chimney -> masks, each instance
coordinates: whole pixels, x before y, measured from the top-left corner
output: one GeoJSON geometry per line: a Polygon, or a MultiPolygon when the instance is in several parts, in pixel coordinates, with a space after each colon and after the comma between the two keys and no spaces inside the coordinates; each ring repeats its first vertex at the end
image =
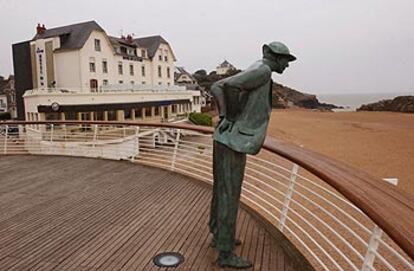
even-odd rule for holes
{"type": "Polygon", "coordinates": [[[127,38],[128,39],[126,39],[128,43],[132,43],[132,35],[129,35],[128,33],[127,38]]]}
{"type": "Polygon", "coordinates": [[[40,23],[38,23],[36,29],[37,34],[43,34],[46,30],[46,28],[44,24],[41,26],[40,23]]]}

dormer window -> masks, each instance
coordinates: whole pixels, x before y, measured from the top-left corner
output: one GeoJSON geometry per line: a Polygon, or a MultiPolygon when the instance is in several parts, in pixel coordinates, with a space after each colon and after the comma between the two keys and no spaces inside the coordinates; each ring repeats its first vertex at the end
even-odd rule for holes
{"type": "Polygon", "coordinates": [[[101,44],[99,39],[94,39],[94,43],[95,51],[101,51],[101,44]]]}
{"type": "Polygon", "coordinates": [[[146,51],[145,50],[141,50],[141,57],[145,58],[146,56],[146,51]]]}
{"type": "Polygon", "coordinates": [[[60,44],[62,45],[66,43],[66,42],[69,38],[69,34],[64,34],[59,36],[60,40],[60,44]]]}
{"type": "Polygon", "coordinates": [[[127,54],[127,48],[125,47],[120,47],[121,54],[122,53],[127,54]]]}

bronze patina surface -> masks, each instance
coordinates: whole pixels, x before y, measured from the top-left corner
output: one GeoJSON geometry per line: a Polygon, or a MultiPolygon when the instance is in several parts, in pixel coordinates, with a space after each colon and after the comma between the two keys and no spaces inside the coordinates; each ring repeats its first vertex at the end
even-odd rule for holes
{"type": "Polygon", "coordinates": [[[212,245],[219,251],[218,265],[222,267],[248,268],[253,265],[250,260],[240,258],[233,253],[234,246],[238,243],[235,239],[236,223],[240,196],[246,161],[246,154],[257,154],[260,150],[264,141],[271,111],[272,82],[271,78],[272,72],[282,73],[289,66],[289,62],[296,60],[289,50],[287,46],[280,42],[273,42],[263,45],[263,58],[257,61],[244,71],[219,81],[212,86],[211,91],[215,99],[219,112],[220,120],[215,130],[214,136],[213,159],[213,168],[214,182],[210,218],[210,231],[213,235],[212,245]]]}

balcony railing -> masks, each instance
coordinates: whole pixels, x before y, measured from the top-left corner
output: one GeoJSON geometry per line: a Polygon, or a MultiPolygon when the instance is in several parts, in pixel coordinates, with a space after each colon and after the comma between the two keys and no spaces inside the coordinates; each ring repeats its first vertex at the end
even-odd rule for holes
{"type": "Polygon", "coordinates": [[[125,92],[140,92],[144,91],[157,92],[182,91],[193,91],[191,90],[187,90],[185,86],[171,85],[170,86],[166,85],[150,85],[144,84],[146,85],[138,84],[113,84],[111,85],[105,85],[99,86],[96,90],[92,90],[88,89],[87,91],[83,91],[82,92],[80,88],[68,87],[41,88],[39,88],[26,91],[26,94],[32,95],[37,94],[55,94],[57,93],[62,94],[69,93],[67,94],[86,93],[111,93],[116,92],[114,93],[125,92]]]}
{"type": "MultiPolygon", "coordinates": [[[[398,190],[394,186],[358,170],[311,151],[268,137],[260,154],[256,156],[248,156],[247,164],[241,199],[242,203],[286,236],[307,258],[316,270],[414,270],[414,197],[398,190]]],[[[81,156],[123,160],[162,168],[184,174],[207,183],[212,184],[212,128],[184,125],[152,123],[92,122],[3,122],[0,126],[0,155],[30,154],[43,155],[60,155],[81,156]]]]}

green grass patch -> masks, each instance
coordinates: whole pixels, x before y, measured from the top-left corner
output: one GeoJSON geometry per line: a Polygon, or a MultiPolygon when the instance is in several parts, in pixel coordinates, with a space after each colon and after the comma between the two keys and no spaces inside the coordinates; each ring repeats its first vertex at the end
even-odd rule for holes
{"type": "Polygon", "coordinates": [[[212,126],[212,117],[204,113],[196,113],[194,112],[189,114],[189,120],[193,123],[197,125],[208,126],[212,126]]]}

